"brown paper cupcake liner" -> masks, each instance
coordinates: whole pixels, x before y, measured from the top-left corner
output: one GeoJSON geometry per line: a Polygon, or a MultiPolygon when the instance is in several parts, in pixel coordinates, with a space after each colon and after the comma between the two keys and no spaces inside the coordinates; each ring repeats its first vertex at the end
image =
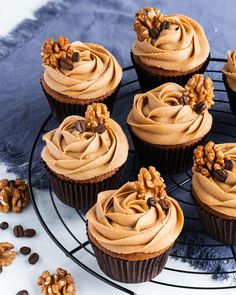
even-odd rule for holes
{"type": "Polygon", "coordinates": [[[112,112],[115,99],[118,93],[120,86],[120,85],[116,88],[114,92],[108,96],[104,98],[85,103],[84,104],[68,103],[63,102],[56,99],[52,96],[47,93],[41,83],[42,88],[45,95],[49,104],[52,114],[59,122],[61,122],[67,117],[73,115],[77,115],[84,116],[86,110],[88,105],[93,102],[101,102],[105,104],[108,108],[109,111],[112,112]]]}
{"type": "Polygon", "coordinates": [[[224,219],[219,217],[212,214],[211,214],[199,205],[195,199],[193,200],[195,201],[198,211],[200,220],[206,233],[212,238],[224,244],[229,245],[236,245],[236,220],[232,219],[224,219]]]}
{"type": "Polygon", "coordinates": [[[193,152],[196,147],[203,142],[206,136],[199,140],[199,141],[187,146],[180,146],[172,148],[162,148],[146,142],[137,137],[132,131],[129,126],[129,129],[136,151],[140,161],[141,166],[147,167],[151,165],[156,167],[159,172],[163,174],[174,174],[181,173],[188,170],[192,167],[193,163],[193,152]]]}
{"type": "Polygon", "coordinates": [[[171,248],[171,247],[164,252],[160,255],[154,258],[144,260],[134,261],[128,260],[124,260],[112,257],[102,251],[95,245],[90,241],[96,257],[98,264],[100,268],[106,275],[115,280],[125,283],[139,283],[148,281],[160,274],[164,267],[167,261],[171,248]]]}
{"type": "Polygon", "coordinates": [[[236,92],[235,92],[230,88],[226,79],[226,77],[223,73],[223,80],[227,93],[230,105],[231,110],[234,114],[235,116],[236,114],[236,92]]]}
{"type": "Polygon", "coordinates": [[[45,168],[53,190],[59,199],[65,204],[76,209],[83,209],[87,211],[89,209],[96,203],[98,193],[102,191],[116,188],[117,185],[123,173],[125,166],[125,164],[120,167],[115,174],[102,181],[98,182],[90,183],[81,182],[77,181],[62,179],[48,167],[46,163],[44,163],[45,168]]]}
{"type": "Polygon", "coordinates": [[[131,59],[135,68],[137,74],[141,89],[146,92],[159,86],[165,83],[170,82],[176,83],[180,85],[184,86],[193,75],[198,73],[203,74],[205,71],[209,63],[210,59],[210,53],[207,59],[203,65],[195,71],[192,72],[188,74],[175,76],[167,76],[151,73],[145,70],[139,65],[134,61],[132,50],[131,52],[131,59]]]}

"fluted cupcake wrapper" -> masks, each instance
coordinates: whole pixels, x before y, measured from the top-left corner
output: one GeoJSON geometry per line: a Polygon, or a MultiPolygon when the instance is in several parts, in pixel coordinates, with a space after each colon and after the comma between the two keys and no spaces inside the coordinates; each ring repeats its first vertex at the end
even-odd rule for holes
{"type": "Polygon", "coordinates": [[[234,91],[230,88],[226,79],[226,77],[223,73],[223,80],[227,93],[230,105],[231,110],[234,114],[235,116],[236,114],[236,92],[234,91]]]}
{"type": "Polygon", "coordinates": [[[150,259],[134,261],[128,260],[124,260],[112,257],[102,251],[95,245],[90,241],[96,257],[98,264],[100,268],[106,275],[115,280],[125,283],[139,283],[148,281],[160,274],[164,267],[167,261],[171,248],[169,248],[159,256],[150,259]]]}
{"type": "MultiPolygon", "coordinates": [[[[56,99],[52,96],[47,93],[41,83],[42,88],[46,98],[49,104],[53,117],[54,117],[60,122],[61,122],[67,117],[73,115],[77,115],[84,116],[85,113],[88,105],[92,103],[92,102],[88,100],[87,102],[83,104],[75,103],[68,103],[60,101],[56,99]]],[[[114,91],[113,93],[106,97],[99,100],[100,99],[92,101],[95,102],[100,102],[105,104],[110,112],[112,112],[115,99],[118,93],[120,86],[120,84],[114,91]]]]}
{"type": "Polygon", "coordinates": [[[192,167],[193,163],[193,152],[196,147],[204,141],[205,137],[201,138],[198,142],[185,146],[180,146],[168,148],[164,147],[157,146],[146,142],[137,137],[129,126],[130,135],[131,134],[134,145],[140,161],[141,166],[147,167],[150,166],[155,166],[160,173],[165,174],[175,174],[180,173],[186,171],[192,167]]]}
{"type": "Polygon", "coordinates": [[[224,219],[209,213],[208,211],[207,211],[199,205],[195,199],[195,201],[198,211],[200,220],[206,233],[212,238],[224,244],[229,245],[236,245],[236,220],[232,219],[224,219]]]}
{"type": "Polygon", "coordinates": [[[145,70],[134,61],[132,50],[131,52],[131,59],[135,68],[137,74],[141,89],[146,92],[159,86],[165,83],[170,82],[176,83],[180,85],[184,86],[193,75],[198,73],[203,74],[205,71],[209,63],[210,59],[210,53],[207,59],[203,65],[194,71],[188,74],[181,75],[175,76],[168,76],[151,73],[145,70]]]}
{"type": "Polygon", "coordinates": [[[45,168],[52,188],[55,193],[60,200],[65,204],[76,209],[82,209],[86,211],[90,209],[96,202],[98,193],[102,191],[111,189],[115,189],[123,173],[125,166],[125,164],[120,167],[115,174],[102,181],[97,182],[93,183],[89,182],[86,183],[77,181],[62,179],[48,167],[46,163],[44,163],[45,168]]]}

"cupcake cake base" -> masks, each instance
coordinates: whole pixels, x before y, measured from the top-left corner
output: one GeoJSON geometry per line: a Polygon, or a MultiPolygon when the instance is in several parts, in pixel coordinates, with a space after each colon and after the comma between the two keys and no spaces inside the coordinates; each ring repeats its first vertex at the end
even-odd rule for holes
{"type": "Polygon", "coordinates": [[[127,256],[127,259],[124,259],[112,256],[111,253],[120,256],[123,254],[118,254],[110,252],[109,254],[100,249],[102,246],[98,246],[96,240],[88,233],[89,240],[94,252],[99,266],[102,271],[111,278],[117,281],[125,283],[139,283],[148,281],[160,274],[164,267],[167,261],[172,245],[167,249],[158,255],[157,253],[150,254],[151,258],[145,259],[144,257],[149,254],[139,253],[132,255],[139,258],[136,260],[129,259],[132,257],[134,259],[134,257],[128,255],[122,255],[127,256]]]}
{"type": "Polygon", "coordinates": [[[46,83],[44,79],[43,74],[40,81],[44,93],[51,109],[52,114],[60,123],[67,117],[71,115],[77,115],[84,116],[86,110],[88,105],[94,102],[99,102],[103,103],[107,106],[109,111],[112,112],[114,101],[120,88],[120,84],[113,90],[105,96],[99,98],[93,99],[75,99],[65,95],[59,93],[50,88],[46,83]]]}
{"type": "Polygon", "coordinates": [[[192,189],[192,195],[198,210],[200,220],[206,233],[212,238],[224,244],[229,245],[236,245],[236,219],[233,219],[228,216],[222,214],[210,208],[206,205],[201,202],[197,196],[193,188],[192,189]]]}
{"type": "Polygon", "coordinates": [[[159,69],[155,69],[155,71],[148,71],[145,67],[145,65],[141,65],[140,61],[133,55],[132,50],[131,53],[131,59],[135,68],[137,74],[141,89],[145,92],[149,90],[153,89],[165,83],[170,82],[176,83],[182,86],[184,86],[193,75],[198,73],[203,74],[205,71],[209,63],[210,59],[210,53],[206,61],[199,66],[195,68],[191,71],[189,72],[181,73],[173,71],[172,72],[159,69]]]}
{"type": "Polygon", "coordinates": [[[84,181],[78,181],[67,178],[61,175],[54,173],[44,162],[44,166],[49,179],[53,190],[59,199],[65,204],[76,209],[83,209],[86,211],[92,207],[96,202],[98,193],[105,190],[111,189],[115,189],[124,171],[125,165],[123,165],[119,168],[109,173],[84,181]]]}

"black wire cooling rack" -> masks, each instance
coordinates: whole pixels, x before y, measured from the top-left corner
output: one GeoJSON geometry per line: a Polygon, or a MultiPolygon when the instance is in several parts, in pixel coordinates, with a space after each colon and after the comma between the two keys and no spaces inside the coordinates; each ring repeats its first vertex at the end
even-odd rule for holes
{"type": "MultiPolygon", "coordinates": [[[[194,281],[194,275],[205,276],[211,276],[223,278],[233,277],[236,272],[236,247],[223,245],[211,239],[204,234],[190,193],[191,183],[191,171],[187,171],[186,173],[165,177],[165,181],[167,185],[167,193],[176,199],[181,206],[185,214],[185,225],[182,233],[176,242],[173,250],[170,256],[181,261],[188,262],[196,267],[193,268],[187,267],[185,263],[170,263],[168,262],[163,272],[167,272],[168,279],[163,279],[161,275],[150,281],[158,291],[157,285],[163,285],[171,288],[175,287],[178,288],[202,290],[213,290],[236,289],[236,281],[232,280],[227,284],[218,282],[214,285],[206,283],[204,284],[199,284],[199,280],[194,281]],[[208,263],[208,271],[203,270],[208,263]],[[179,275],[178,282],[173,278],[179,275]]],[[[32,186],[32,178],[36,177],[32,168],[36,155],[42,142],[41,138],[43,134],[49,130],[51,123],[55,123],[51,115],[45,121],[39,131],[33,144],[32,149],[30,154],[28,180],[32,204],[38,218],[45,230],[58,247],[72,260],[82,268],[101,281],[127,294],[137,294],[124,284],[117,283],[104,275],[97,266],[95,257],[87,239],[85,227],[86,221],[83,212],[68,207],[58,201],[51,189],[50,183],[48,183],[48,191],[47,198],[43,200],[39,194],[32,186]],[[57,227],[50,226],[47,217],[46,206],[56,221],[57,227]],[[89,263],[82,257],[86,255],[91,258],[89,263]],[[74,216],[72,223],[70,216],[74,216]]],[[[208,138],[217,142],[236,142],[236,137],[235,129],[236,125],[236,117],[231,113],[225,88],[222,79],[221,69],[226,60],[217,58],[211,58],[206,74],[213,78],[215,89],[215,104],[211,109],[214,121],[212,131],[208,138]]],[[[132,105],[133,97],[136,93],[141,92],[139,85],[133,66],[123,68],[124,80],[117,98],[112,116],[124,129],[129,139],[130,145],[128,164],[125,171],[124,175],[123,184],[127,179],[134,180],[138,165],[133,146],[127,130],[126,119],[128,113],[132,105]]]]}

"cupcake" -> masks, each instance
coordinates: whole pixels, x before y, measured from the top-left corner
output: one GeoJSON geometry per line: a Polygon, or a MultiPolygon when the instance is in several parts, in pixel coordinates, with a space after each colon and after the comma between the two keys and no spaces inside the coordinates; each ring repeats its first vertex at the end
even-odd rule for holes
{"type": "Polygon", "coordinates": [[[231,109],[234,114],[236,115],[236,51],[230,50],[228,52],[228,60],[226,64],[224,66],[222,72],[223,70],[223,79],[227,92],[231,109]]]}
{"type": "Polygon", "coordinates": [[[60,36],[56,43],[53,38],[48,39],[44,44],[42,48],[42,62],[45,70],[41,78],[41,83],[42,87],[50,106],[53,116],[61,122],[66,117],[72,115],[84,115],[88,104],[95,102],[101,102],[107,105],[110,111],[111,110],[122,79],[122,69],[115,58],[110,52],[100,45],[89,43],[84,43],[77,41],[70,44],[67,38],[60,36]]]}
{"type": "Polygon", "coordinates": [[[215,144],[214,142],[209,142],[204,146],[198,146],[194,152],[194,159],[192,183],[192,194],[197,206],[199,212],[199,216],[203,226],[207,234],[214,239],[225,244],[236,244],[236,161],[236,143],[215,144]]]}
{"type": "Polygon", "coordinates": [[[213,103],[213,83],[211,79],[200,74],[195,74],[188,82],[184,88],[178,84],[169,82],[145,93],[135,95],[133,106],[128,116],[127,120],[133,141],[142,166],[146,166],[155,165],[162,174],[173,174],[183,172],[192,167],[193,159],[193,152],[196,147],[205,137],[210,130],[212,125],[212,117],[208,110],[213,103]]]}
{"type": "Polygon", "coordinates": [[[154,167],[149,167],[149,169],[141,168],[138,176],[138,180],[134,182],[128,182],[117,190],[110,190],[101,192],[98,196],[97,202],[88,212],[86,216],[88,222],[87,229],[89,240],[93,248],[99,266],[104,273],[115,280],[127,283],[135,283],[144,282],[150,280],[159,274],[164,267],[172,246],[182,230],[184,219],[183,213],[177,202],[166,194],[164,181],[154,167]]]}
{"type": "Polygon", "coordinates": [[[196,73],[204,73],[209,62],[210,54],[210,50],[208,41],[202,28],[196,21],[184,15],[179,14],[163,15],[158,9],[150,7],[146,7],[137,12],[135,16],[135,20],[133,28],[136,33],[137,37],[132,47],[131,54],[131,58],[135,67],[142,90],[147,91],[167,82],[174,82],[184,86],[192,75],[196,73]]]}
{"type": "Polygon", "coordinates": [[[67,205],[77,209],[84,209],[86,210],[95,204],[98,192],[108,189],[114,189],[119,181],[123,171],[128,154],[128,144],[127,139],[121,127],[113,120],[109,118],[109,113],[106,106],[101,103],[94,103],[88,106],[84,117],[74,115],[66,118],[57,129],[52,130],[44,135],[43,139],[46,143],[41,155],[52,187],[58,198],[67,205]]]}

